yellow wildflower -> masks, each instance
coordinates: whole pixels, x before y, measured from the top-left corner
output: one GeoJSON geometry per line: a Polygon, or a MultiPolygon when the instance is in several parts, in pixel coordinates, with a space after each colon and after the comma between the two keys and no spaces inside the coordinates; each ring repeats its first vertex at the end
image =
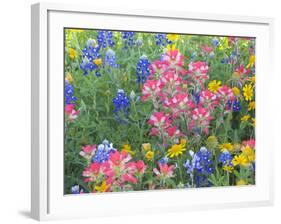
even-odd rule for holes
{"type": "Polygon", "coordinates": [[[247,147],[243,147],[242,150],[242,155],[244,155],[247,159],[249,163],[250,161],[250,163],[255,161],[255,153],[254,149],[253,149],[249,146],[245,146],[247,147]]]}
{"type": "Polygon", "coordinates": [[[149,151],[145,154],[145,158],[149,161],[152,160],[154,156],[154,152],[153,151],[149,151]]]}
{"type": "Polygon", "coordinates": [[[232,162],[234,166],[240,165],[242,166],[246,166],[247,164],[247,159],[244,155],[240,154],[241,155],[237,155],[233,158],[232,162]]]}
{"type": "Polygon", "coordinates": [[[92,61],[98,66],[100,66],[102,64],[102,60],[103,59],[99,58],[92,61]]]}
{"type": "Polygon", "coordinates": [[[172,49],[172,51],[176,50],[176,46],[174,45],[168,45],[167,47],[167,51],[171,51],[172,49]]]}
{"type": "Polygon", "coordinates": [[[241,119],[242,123],[244,121],[248,121],[250,119],[250,115],[244,115],[241,119]]]}
{"type": "Polygon", "coordinates": [[[151,144],[149,143],[143,143],[142,145],[142,149],[146,151],[152,150],[151,149],[151,144]]]}
{"type": "Polygon", "coordinates": [[[238,186],[247,185],[247,182],[245,180],[241,179],[237,181],[236,184],[238,186]]]}
{"type": "Polygon", "coordinates": [[[255,75],[251,77],[250,80],[254,85],[256,80],[256,79],[255,75]]]}
{"type": "Polygon", "coordinates": [[[109,189],[110,185],[107,185],[105,179],[100,186],[95,186],[95,190],[99,192],[105,192],[109,189]]]}
{"type": "Polygon", "coordinates": [[[134,155],[136,153],[134,152],[133,152],[130,145],[128,144],[124,144],[123,147],[122,151],[123,151],[130,154],[130,155],[134,155]]]}
{"type": "Polygon", "coordinates": [[[252,126],[254,126],[255,128],[256,124],[256,119],[254,118],[252,118],[252,126]]]}
{"type": "Polygon", "coordinates": [[[224,167],[223,165],[223,170],[229,173],[232,173],[233,169],[234,169],[233,166],[231,166],[225,165],[224,167]]]}
{"type": "Polygon", "coordinates": [[[247,66],[246,67],[246,68],[250,68],[254,66],[255,62],[255,55],[251,55],[249,58],[249,62],[247,66]]]}
{"type": "Polygon", "coordinates": [[[248,111],[250,111],[255,109],[255,101],[251,101],[248,106],[248,111]]]}
{"type": "Polygon", "coordinates": [[[218,81],[214,80],[212,81],[208,84],[208,88],[211,92],[216,93],[219,89],[221,85],[221,81],[218,81]]]}
{"type": "Polygon", "coordinates": [[[232,91],[235,96],[239,96],[240,94],[240,89],[236,87],[234,87],[233,86],[232,91]]]}
{"type": "Polygon", "coordinates": [[[253,96],[253,86],[251,84],[247,85],[247,83],[243,88],[243,93],[246,101],[251,101],[253,96]]]}
{"type": "Polygon", "coordinates": [[[67,73],[65,79],[70,83],[72,83],[73,82],[73,78],[71,74],[69,73],[67,73]]]}
{"type": "Polygon", "coordinates": [[[69,48],[69,57],[73,60],[76,56],[76,52],[73,48],[69,48]]]}
{"type": "Polygon", "coordinates": [[[178,40],[178,39],[180,35],[176,34],[167,34],[167,39],[171,41],[175,41],[178,40]]]}
{"type": "Polygon", "coordinates": [[[184,149],[186,147],[187,141],[186,139],[180,139],[180,144],[184,149]]]}
{"type": "Polygon", "coordinates": [[[171,158],[176,157],[183,154],[184,151],[186,151],[185,145],[181,144],[175,144],[169,149],[168,150],[167,156],[169,156],[171,158]]]}
{"type": "Polygon", "coordinates": [[[70,32],[77,33],[84,32],[84,30],[82,29],[69,29],[70,32]]]}
{"type": "Polygon", "coordinates": [[[229,48],[229,42],[227,37],[222,37],[220,38],[219,47],[218,46],[219,50],[224,50],[228,48],[229,48]]]}
{"type": "Polygon", "coordinates": [[[220,144],[219,147],[221,151],[225,150],[229,151],[229,152],[233,150],[233,145],[230,143],[222,143],[224,144],[220,144]]]}

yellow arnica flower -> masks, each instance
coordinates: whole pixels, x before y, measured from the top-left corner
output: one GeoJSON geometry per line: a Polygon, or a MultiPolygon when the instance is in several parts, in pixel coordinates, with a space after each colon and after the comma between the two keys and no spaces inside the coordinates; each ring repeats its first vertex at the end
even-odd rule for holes
{"type": "Polygon", "coordinates": [[[238,155],[237,155],[233,158],[232,162],[234,166],[240,165],[241,166],[246,166],[247,164],[247,158],[242,154],[238,155]]]}
{"type": "Polygon", "coordinates": [[[100,66],[102,64],[102,60],[103,59],[99,58],[92,61],[98,66],[100,66]]]}
{"type": "Polygon", "coordinates": [[[244,115],[241,119],[241,121],[248,121],[250,119],[250,115],[244,115]]]}
{"type": "Polygon", "coordinates": [[[230,166],[226,165],[224,167],[223,165],[223,170],[229,173],[232,173],[234,168],[232,167],[234,166],[230,166]]]}
{"type": "Polygon", "coordinates": [[[183,154],[184,151],[186,151],[185,145],[181,144],[175,144],[169,149],[168,150],[167,156],[169,156],[171,158],[176,157],[183,154]]]}
{"type": "Polygon", "coordinates": [[[220,144],[219,147],[221,151],[227,150],[228,151],[232,151],[233,149],[233,145],[230,143],[222,143],[224,144],[220,144]]]}
{"type": "Polygon", "coordinates": [[[251,77],[250,80],[254,85],[256,80],[256,79],[255,75],[251,77]]]}
{"type": "Polygon", "coordinates": [[[254,66],[255,62],[255,55],[251,55],[249,58],[249,62],[247,66],[246,67],[246,68],[250,68],[254,66]]]}
{"type": "Polygon", "coordinates": [[[106,182],[107,181],[103,181],[101,185],[99,186],[95,186],[95,190],[99,192],[106,192],[110,186],[111,185],[107,185],[106,182]]]}
{"type": "Polygon", "coordinates": [[[242,150],[242,155],[244,155],[247,159],[249,163],[250,161],[250,163],[255,161],[255,153],[254,149],[250,148],[252,147],[247,146],[245,147],[243,147],[242,150]]]}
{"type": "Polygon", "coordinates": [[[178,40],[178,39],[180,35],[176,34],[167,34],[167,39],[171,41],[175,41],[178,40]]]}
{"type": "Polygon", "coordinates": [[[256,119],[254,118],[252,118],[252,125],[255,126],[256,126],[256,119]]]}
{"type": "Polygon", "coordinates": [[[84,32],[84,30],[82,29],[69,29],[70,32],[77,33],[84,32]]]}
{"type": "Polygon", "coordinates": [[[187,141],[186,139],[180,139],[180,144],[184,149],[186,147],[187,141]]]}
{"type": "Polygon", "coordinates": [[[248,106],[248,111],[250,111],[255,109],[255,101],[251,101],[248,106]]]}
{"type": "Polygon", "coordinates": [[[220,38],[219,50],[224,50],[228,48],[229,48],[229,42],[227,37],[224,37],[220,38]]]}
{"type": "Polygon", "coordinates": [[[233,86],[232,91],[235,96],[239,96],[240,94],[240,89],[236,87],[234,87],[233,86]]]}
{"type": "Polygon", "coordinates": [[[208,88],[211,92],[216,93],[219,89],[221,85],[221,81],[218,81],[214,80],[212,81],[208,84],[208,88]]]}
{"type": "Polygon", "coordinates": [[[73,48],[69,48],[69,56],[72,60],[73,59],[76,57],[76,52],[73,48]]]}
{"type": "Polygon", "coordinates": [[[73,78],[71,74],[69,73],[67,73],[65,79],[70,83],[72,83],[73,82],[73,78]]]}
{"type": "Polygon", "coordinates": [[[154,152],[153,151],[149,151],[145,154],[145,158],[149,161],[152,160],[154,156],[154,152]]]}
{"type": "Polygon", "coordinates": [[[134,152],[133,152],[130,145],[128,144],[124,144],[123,147],[122,151],[123,151],[130,154],[130,155],[134,155],[136,153],[134,152]]]}
{"type": "Polygon", "coordinates": [[[238,186],[247,185],[247,182],[245,180],[241,179],[237,181],[236,184],[238,186]]]}
{"type": "Polygon", "coordinates": [[[152,150],[151,149],[151,144],[149,143],[143,143],[142,145],[142,149],[146,151],[152,150]]]}
{"type": "Polygon", "coordinates": [[[253,86],[251,84],[247,85],[247,83],[243,88],[243,93],[246,101],[251,101],[253,96],[253,86]]]}
{"type": "Polygon", "coordinates": [[[168,45],[167,47],[167,51],[171,51],[172,49],[172,51],[176,50],[176,46],[174,45],[168,45]]]}

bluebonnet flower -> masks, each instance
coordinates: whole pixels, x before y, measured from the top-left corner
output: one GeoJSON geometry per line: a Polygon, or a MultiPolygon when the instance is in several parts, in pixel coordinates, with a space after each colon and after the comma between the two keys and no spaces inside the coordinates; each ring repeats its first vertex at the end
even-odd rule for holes
{"type": "Polygon", "coordinates": [[[194,100],[197,105],[200,103],[200,93],[194,93],[193,96],[194,100]]]}
{"type": "Polygon", "coordinates": [[[205,147],[201,147],[199,151],[196,154],[196,159],[195,166],[196,170],[200,173],[207,174],[209,175],[210,174],[213,172],[212,163],[212,155],[211,151],[210,151],[205,147]]]}
{"type": "Polygon", "coordinates": [[[219,43],[219,40],[217,38],[213,38],[212,40],[212,44],[216,47],[218,47],[219,43]]]}
{"type": "Polygon", "coordinates": [[[111,49],[108,49],[106,52],[104,61],[104,65],[108,65],[113,68],[117,68],[118,66],[118,64],[116,62],[116,56],[115,52],[111,49]]]}
{"type": "Polygon", "coordinates": [[[87,42],[86,46],[89,47],[93,47],[93,48],[98,46],[95,39],[93,39],[89,38],[87,41],[87,42]]]}
{"type": "Polygon", "coordinates": [[[78,194],[83,193],[83,189],[80,189],[79,185],[75,185],[71,187],[71,194],[78,194]]]}
{"type": "Polygon", "coordinates": [[[239,112],[241,108],[241,104],[239,100],[237,99],[236,98],[233,102],[233,111],[235,112],[239,112]]]}
{"type": "Polygon", "coordinates": [[[158,162],[161,164],[167,164],[169,160],[167,157],[162,157],[164,158],[161,158],[158,162]]]}
{"type": "Polygon", "coordinates": [[[142,39],[138,38],[135,43],[137,43],[135,44],[139,47],[141,47],[143,43],[142,39]]]}
{"type": "Polygon", "coordinates": [[[123,111],[126,116],[128,116],[128,111],[130,107],[130,101],[128,97],[126,95],[123,89],[119,89],[116,96],[113,100],[113,104],[115,105],[114,113],[117,114],[121,111],[123,111]]]}
{"type": "Polygon", "coordinates": [[[107,161],[109,158],[110,154],[116,152],[116,149],[114,148],[112,143],[109,143],[109,141],[105,139],[102,143],[103,144],[99,144],[95,153],[92,158],[92,162],[101,163],[107,161]]]}
{"type": "Polygon", "coordinates": [[[148,76],[150,76],[150,68],[149,70],[150,63],[148,59],[144,54],[143,56],[141,56],[137,64],[136,70],[137,82],[138,83],[145,83],[147,79],[148,76]]]}
{"type": "Polygon", "coordinates": [[[113,39],[113,32],[111,31],[98,31],[97,42],[98,40],[98,47],[101,48],[106,48],[107,46],[112,47],[116,44],[115,43],[113,39]]]}
{"type": "Polygon", "coordinates": [[[215,54],[213,51],[209,54],[209,55],[210,58],[214,58],[215,54]]]}
{"type": "Polygon", "coordinates": [[[232,165],[232,160],[233,158],[231,154],[226,150],[224,150],[219,156],[218,161],[224,165],[232,165]]]}
{"type": "Polygon", "coordinates": [[[156,46],[157,45],[164,46],[165,48],[168,44],[172,44],[172,40],[171,42],[168,38],[167,40],[167,35],[165,34],[159,33],[161,34],[156,34],[154,35],[155,39],[156,46]]]}
{"type": "Polygon", "coordinates": [[[233,100],[228,100],[227,103],[227,108],[231,110],[233,110],[233,112],[239,112],[241,109],[241,104],[239,100],[237,99],[233,100]]]}
{"type": "Polygon", "coordinates": [[[229,62],[229,58],[228,57],[224,57],[221,61],[222,64],[228,64],[229,62]]]}
{"type": "Polygon", "coordinates": [[[193,177],[194,168],[195,170],[195,159],[194,155],[195,155],[193,151],[191,150],[190,149],[189,153],[192,159],[191,160],[187,159],[188,160],[184,163],[184,167],[188,170],[186,170],[188,174],[192,175],[193,177]]]}
{"type": "Polygon", "coordinates": [[[236,50],[238,49],[234,49],[228,57],[226,55],[225,59],[225,63],[233,64],[237,63],[239,56],[240,58],[240,53],[236,50]]]}
{"type": "Polygon", "coordinates": [[[192,182],[192,186],[193,184],[194,171],[195,172],[199,173],[198,174],[196,178],[196,185],[197,187],[202,186],[208,186],[209,184],[207,177],[209,175],[213,172],[212,161],[212,153],[205,147],[201,147],[199,151],[196,153],[190,150],[189,153],[191,157],[191,160],[188,159],[185,163],[184,166],[187,170],[186,172],[190,175],[192,182]]]}
{"type": "Polygon", "coordinates": [[[95,41],[91,39],[90,38],[87,42],[87,46],[82,50],[83,54],[83,59],[81,64],[80,65],[80,69],[84,71],[84,75],[88,75],[90,72],[94,71],[96,76],[100,76],[99,66],[102,64],[101,54],[99,52],[100,48],[96,45],[95,41]]]}
{"type": "Polygon", "coordinates": [[[65,101],[66,104],[70,104],[75,103],[73,102],[77,100],[77,98],[73,96],[74,92],[74,88],[73,85],[71,85],[66,79],[65,84],[65,89],[64,93],[65,101]]]}
{"type": "Polygon", "coordinates": [[[135,45],[135,32],[127,31],[125,32],[121,32],[123,44],[124,44],[124,48],[131,47],[134,45],[135,45]]]}

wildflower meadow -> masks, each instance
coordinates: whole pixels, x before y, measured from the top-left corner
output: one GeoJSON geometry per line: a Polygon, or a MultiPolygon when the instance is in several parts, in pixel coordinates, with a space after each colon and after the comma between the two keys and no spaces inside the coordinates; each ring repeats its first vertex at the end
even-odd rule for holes
{"type": "Polygon", "coordinates": [[[149,190],[158,189],[182,189],[224,186],[255,185],[255,38],[247,37],[232,37],[186,34],[155,33],[124,31],[78,29],[65,28],[64,33],[65,52],[64,73],[65,80],[64,87],[64,194],[71,194],[149,190]]]}

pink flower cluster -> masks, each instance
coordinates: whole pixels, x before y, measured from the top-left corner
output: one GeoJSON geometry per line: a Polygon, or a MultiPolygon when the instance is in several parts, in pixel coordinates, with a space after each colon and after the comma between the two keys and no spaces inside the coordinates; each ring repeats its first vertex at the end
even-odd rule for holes
{"type": "Polygon", "coordinates": [[[208,72],[208,67],[205,62],[200,61],[192,62],[188,65],[188,70],[184,70],[184,57],[177,49],[172,49],[163,54],[160,61],[159,59],[151,64],[151,75],[142,88],[142,101],[151,101],[153,104],[154,110],[148,122],[152,127],[150,133],[152,135],[159,136],[163,140],[168,137],[173,138],[179,137],[183,135],[187,135],[198,129],[208,134],[209,124],[212,119],[212,111],[221,101],[224,105],[227,99],[233,96],[232,90],[225,86],[221,87],[216,95],[205,88],[204,83],[209,79],[208,72]],[[185,124],[185,128],[179,127],[179,123],[185,124]],[[186,130],[190,131],[187,133],[181,133],[186,130]]]}
{"type": "Polygon", "coordinates": [[[169,178],[173,177],[173,172],[175,168],[174,165],[170,165],[170,166],[166,163],[158,163],[159,169],[159,170],[156,168],[153,169],[153,171],[159,179],[160,178],[164,178],[162,179],[169,178]]]}
{"type": "MultiPolygon", "coordinates": [[[[109,160],[102,163],[98,163],[96,162],[90,163],[88,167],[86,167],[82,175],[85,179],[83,180],[86,182],[91,182],[96,183],[104,181],[106,182],[107,187],[106,191],[112,191],[112,188],[117,188],[120,190],[128,189],[133,186],[131,184],[138,184],[138,178],[142,176],[146,170],[146,166],[142,160],[136,161],[131,161],[131,156],[125,152],[120,152],[116,151],[116,152],[110,154],[109,160]]],[[[86,154],[85,148],[83,149],[86,154]]],[[[93,153],[90,150],[89,153],[93,153]]],[[[95,189],[92,190],[95,192],[95,189]]]]}
{"type": "Polygon", "coordinates": [[[88,165],[91,161],[91,157],[92,158],[96,150],[96,146],[97,148],[96,144],[92,145],[86,145],[82,147],[82,151],[80,151],[80,155],[85,158],[88,162],[88,165]]]}
{"type": "Polygon", "coordinates": [[[65,107],[65,113],[67,116],[67,117],[70,121],[74,121],[78,116],[80,112],[79,110],[75,110],[75,104],[66,104],[65,107]]]}
{"type": "Polygon", "coordinates": [[[242,143],[242,146],[248,146],[252,148],[255,148],[255,139],[252,138],[248,140],[244,140],[242,143]]]}
{"type": "Polygon", "coordinates": [[[189,65],[189,67],[188,74],[193,82],[196,86],[200,86],[202,89],[204,86],[205,81],[209,79],[208,72],[209,67],[207,66],[205,62],[199,61],[195,62],[191,62],[189,65]]]}

